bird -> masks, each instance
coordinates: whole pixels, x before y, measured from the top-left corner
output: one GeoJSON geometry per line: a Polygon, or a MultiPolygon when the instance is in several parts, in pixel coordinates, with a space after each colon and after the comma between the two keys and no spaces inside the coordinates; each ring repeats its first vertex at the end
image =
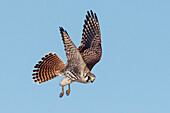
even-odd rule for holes
{"type": "Polygon", "coordinates": [[[64,46],[67,58],[67,63],[65,63],[60,59],[56,53],[50,53],[41,58],[41,62],[40,60],[34,67],[32,76],[33,82],[37,82],[39,84],[43,83],[59,76],[66,76],[61,79],[61,80],[59,85],[62,87],[62,91],[59,95],[60,98],[62,98],[64,94],[64,87],[68,85],[68,90],[66,90],[66,95],[69,96],[71,90],[70,85],[72,82],[89,83],[93,83],[96,77],[91,71],[95,64],[99,62],[102,56],[101,35],[99,23],[97,15],[91,10],[87,12],[86,17],[84,21],[82,37],[80,47],[79,45],[78,49],[71,39],[67,32],[63,27],[59,27],[59,28],[64,46]]]}

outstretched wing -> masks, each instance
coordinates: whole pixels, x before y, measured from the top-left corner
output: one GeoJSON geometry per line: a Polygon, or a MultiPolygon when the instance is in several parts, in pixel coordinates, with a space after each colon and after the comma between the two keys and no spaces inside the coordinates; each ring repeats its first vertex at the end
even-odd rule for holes
{"type": "Polygon", "coordinates": [[[38,84],[40,84],[47,81],[52,79],[60,75],[62,73],[60,73],[65,67],[65,63],[58,57],[56,53],[52,54],[53,53],[49,53],[49,55],[44,55],[46,56],[41,58],[42,60],[43,61],[39,61],[38,64],[37,64],[33,67],[36,68],[32,71],[35,72],[31,75],[33,76],[32,79],[34,79],[34,82],[38,82],[38,84]]]}
{"type": "Polygon", "coordinates": [[[84,61],[89,69],[90,71],[96,63],[101,59],[102,52],[101,41],[101,35],[100,30],[99,23],[96,13],[93,13],[91,9],[90,13],[88,10],[87,13],[86,18],[84,22],[85,22],[83,30],[81,44],[78,48],[78,49],[80,52],[84,61]]]}
{"type": "MultiPolygon", "coordinates": [[[[60,26],[60,31],[64,45],[67,58],[67,62],[68,64],[66,65],[70,68],[71,68],[75,69],[73,71],[77,73],[81,73],[82,70],[85,65],[85,64],[84,60],[83,60],[81,55],[79,51],[75,45],[72,41],[67,32],[61,27],[60,26]]],[[[68,69],[67,67],[65,68],[68,69]]]]}

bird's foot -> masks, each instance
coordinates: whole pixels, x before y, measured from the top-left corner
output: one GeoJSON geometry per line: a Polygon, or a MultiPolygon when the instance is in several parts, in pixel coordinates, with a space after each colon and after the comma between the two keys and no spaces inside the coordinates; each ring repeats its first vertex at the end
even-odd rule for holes
{"type": "Polygon", "coordinates": [[[61,92],[59,96],[61,99],[63,97],[64,93],[65,92],[61,92]]]}
{"type": "Polygon", "coordinates": [[[66,94],[68,97],[70,93],[70,89],[69,88],[66,92],[66,94]]]}
{"type": "Polygon", "coordinates": [[[63,97],[64,93],[64,86],[62,86],[62,91],[59,96],[61,99],[63,97]]]}

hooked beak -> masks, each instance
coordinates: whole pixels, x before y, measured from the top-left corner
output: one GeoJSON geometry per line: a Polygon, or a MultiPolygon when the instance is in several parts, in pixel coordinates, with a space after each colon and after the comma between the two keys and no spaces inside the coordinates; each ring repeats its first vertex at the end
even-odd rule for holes
{"type": "Polygon", "coordinates": [[[91,83],[93,83],[95,79],[91,78],[91,83]]]}

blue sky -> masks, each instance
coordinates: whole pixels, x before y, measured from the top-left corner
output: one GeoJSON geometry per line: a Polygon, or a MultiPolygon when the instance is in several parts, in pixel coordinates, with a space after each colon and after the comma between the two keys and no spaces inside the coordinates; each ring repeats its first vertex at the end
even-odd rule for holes
{"type": "Polygon", "coordinates": [[[170,113],[170,33],[170,0],[105,0],[101,1],[97,0],[88,0],[84,1],[76,0],[69,1],[55,0],[0,0],[0,60],[1,64],[0,67],[1,71],[0,78],[0,112],[3,113],[170,113]],[[61,38],[58,27],[61,26],[65,28],[76,45],[76,47],[80,45],[82,30],[86,13],[86,11],[91,9],[97,13],[100,23],[102,38],[103,53],[101,61],[94,67],[92,71],[97,77],[93,84],[86,84],[75,83],[71,84],[71,92],[70,96],[65,96],[61,99],[58,97],[61,90],[59,83],[62,77],[57,78],[41,85],[34,84],[31,78],[31,75],[33,67],[40,59],[42,57],[50,52],[56,52],[63,61],[66,62],[66,58],[61,38]]]}

